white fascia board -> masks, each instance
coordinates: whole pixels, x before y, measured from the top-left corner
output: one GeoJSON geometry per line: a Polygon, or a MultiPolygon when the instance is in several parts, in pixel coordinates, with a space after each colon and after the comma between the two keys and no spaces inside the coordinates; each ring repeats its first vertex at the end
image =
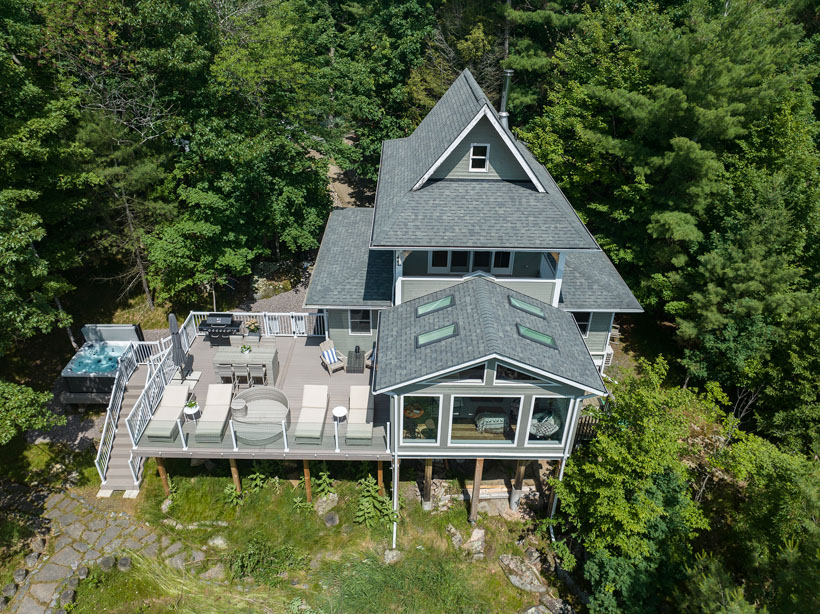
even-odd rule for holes
{"type": "Polygon", "coordinates": [[[415,245],[411,246],[391,245],[375,245],[371,244],[369,249],[376,250],[419,251],[425,250],[442,251],[446,250],[453,251],[502,251],[525,252],[592,252],[603,251],[597,248],[575,248],[553,247],[512,247],[508,245],[502,246],[462,246],[440,245],[415,245]]]}
{"type": "Polygon", "coordinates": [[[391,305],[382,306],[362,305],[351,305],[347,306],[331,305],[310,305],[306,304],[302,306],[305,309],[317,309],[340,310],[360,309],[377,310],[385,310],[391,308],[391,305]]]}
{"type": "Polygon", "coordinates": [[[510,151],[525,171],[528,176],[539,192],[546,192],[545,188],[537,178],[529,165],[523,158],[515,145],[511,140],[495,117],[490,111],[487,105],[485,104],[451,144],[447,148],[444,152],[412,188],[412,190],[417,190],[425,184],[433,174],[483,117],[487,118],[495,129],[510,151]]]}
{"type": "Polygon", "coordinates": [[[533,366],[496,354],[492,354],[430,374],[391,386],[373,391],[373,395],[387,393],[414,384],[431,380],[452,372],[462,370],[491,359],[496,359],[501,361],[538,374],[548,378],[575,388],[579,390],[592,392],[597,396],[605,396],[609,394],[605,389],[602,391],[537,368],[533,366]]]}

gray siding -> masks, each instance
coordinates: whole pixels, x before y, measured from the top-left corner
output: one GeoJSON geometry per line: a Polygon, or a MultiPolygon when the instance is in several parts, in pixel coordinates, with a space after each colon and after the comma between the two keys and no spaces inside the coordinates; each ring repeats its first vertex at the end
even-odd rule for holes
{"type": "Polygon", "coordinates": [[[588,348],[591,353],[603,353],[606,349],[607,341],[610,330],[611,313],[596,313],[591,313],[589,332],[585,340],[588,348]]]}
{"type": "MultiPolygon", "coordinates": [[[[486,371],[484,384],[418,384],[397,391],[396,402],[400,405],[400,397],[404,395],[421,394],[442,395],[440,418],[439,440],[437,445],[398,445],[398,457],[436,458],[436,454],[445,454],[449,457],[475,458],[514,457],[525,459],[540,458],[559,458],[565,453],[564,445],[534,445],[526,446],[534,396],[545,397],[574,397],[582,393],[576,389],[567,385],[549,386],[539,386],[530,384],[502,385],[494,385],[495,360],[490,360],[486,371]],[[453,395],[462,396],[523,396],[519,411],[519,420],[515,444],[489,444],[481,446],[447,445],[451,415],[451,403],[453,395]]],[[[571,412],[568,417],[569,421],[565,428],[573,428],[578,418],[571,412]]],[[[564,442],[567,448],[572,445],[568,432],[564,442]]],[[[395,429],[397,438],[400,433],[400,425],[396,424],[395,429]]],[[[397,409],[393,415],[400,415],[397,409]]]]}
{"type": "MultiPolygon", "coordinates": [[[[451,286],[464,280],[460,277],[454,277],[450,279],[437,279],[411,280],[401,279],[401,301],[405,302],[451,286]]],[[[495,281],[500,285],[517,291],[552,305],[552,299],[555,286],[555,282],[549,281],[506,280],[498,277],[495,281]]]]}
{"type": "Polygon", "coordinates": [[[328,320],[329,336],[334,342],[335,347],[345,355],[350,351],[354,350],[357,345],[364,351],[368,350],[376,343],[377,322],[378,312],[372,311],[372,335],[351,335],[349,332],[349,319],[348,310],[328,310],[328,320]]]}
{"type": "Polygon", "coordinates": [[[512,181],[525,181],[529,179],[526,173],[487,118],[482,118],[470,132],[442,163],[432,176],[433,179],[502,179],[512,181]],[[485,172],[469,172],[469,159],[472,143],[490,144],[489,159],[489,170],[485,172]]]}

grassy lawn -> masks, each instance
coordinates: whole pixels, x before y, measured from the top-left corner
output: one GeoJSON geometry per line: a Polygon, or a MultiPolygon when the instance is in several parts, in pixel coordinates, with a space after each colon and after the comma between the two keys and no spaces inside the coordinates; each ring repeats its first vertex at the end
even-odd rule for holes
{"type": "MultiPolygon", "coordinates": [[[[439,612],[514,612],[536,600],[511,586],[496,563],[500,553],[520,551],[515,543],[525,527],[496,517],[481,519],[479,525],[487,530],[486,559],[473,563],[453,548],[443,528],[450,522],[467,538],[471,530],[463,503],[440,515],[432,515],[414,501],[403,502],[397,545],[404,556],[397,564],[384,565],[383,553],[391,542],[391,524],[382,522],[371,528],[353,522],[360,498],[355,483],[363,463],[327,463],[340,501],[334,509],[341,519],[338,526],[327,527],[314,511],[299,509],[305,490],[292,484],[298,477],[301,465],[291,462],[258,464],[256,470],[272,478],[256,492],[250,492],[252,463],[239,463],[246,490],[242,505],[231,505],[224,492],[232,485],[226,461],[210,474],[202,467],[191,468],[189,461],[167,461],[174,490],[174,502],[166,516],[160,509],[164,496],[153,461],[149,461],[136,513],[146,521],[193,548],[204,547],[212,536],[221,535],[229,545],[224,551],[206,548],[207,566],[222,562],[233,582],[228,586],[208,583],[194,575],[174,571],[154,561],[138,561],[129,573],[96,574],[79,586],[75,612],[150,612],[177,611],[189,612],[246,611],[349,613],[392,612],[420,613],[439,612]],[[186,524],[205,521],[225,521],[227,525],[178,530],[160,522],[167,517],[186,524]],[[232,578],[231,567],[240,557],[246,566],[232,578]]],[[[322,465],[313,463],[314,488],[322,465]]]]}

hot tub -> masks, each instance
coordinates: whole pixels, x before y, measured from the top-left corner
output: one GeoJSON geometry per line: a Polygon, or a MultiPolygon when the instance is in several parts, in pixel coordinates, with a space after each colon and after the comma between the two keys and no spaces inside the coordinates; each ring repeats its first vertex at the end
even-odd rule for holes
{"type": "Polygon", "coordinates": [[[63,379],[69,392],[74,393],[110,393],[113,389],[119,358],[127,348],[130,342],[100,341],[86,342],[78,351],[62,371],[63,379]]]}

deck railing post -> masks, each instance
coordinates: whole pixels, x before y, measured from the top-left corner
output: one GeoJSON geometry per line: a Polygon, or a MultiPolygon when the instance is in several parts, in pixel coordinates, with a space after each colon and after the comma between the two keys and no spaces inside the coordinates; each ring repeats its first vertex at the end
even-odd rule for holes
{"type": "Polygon", "coordinates": [[[134,479],[134,483],[136,484],[138,483],[138,479],[137,475],[134,470],[134,468],[132,464],[133,460],[133,454],[131,454],[129,458],[128,465],[134,479]]]}
{"type": "Polygon", "coordinates": [[[268,312],[263,312],[262,317],[264,325],[264,335],[266,336],[270,336],[269,324],[268,317],[268,312]]]}
{"type": "Polygon", "coordinates": [[[290,316],[291,320],[291,330],[293,338],[297,337],[296,320],[295,313],[291,312],[290,316]]]}
{"type": "Polygon", "coordinates": [[[339,435],[338,431],[339,419],[334,417],[335,444],[335,452],[340,452],[339,443],[339,435]]]}
{"type": "Polygon", "coordinates": [[[183,429],[182,424],[179,419],[177,419],[177,423],[183,448],[183,450],[187,450],[187,444],[184,433],[183,429]]]}
{"type": "Polygon", "coordinates": [[[388,421],[386,424],[386,452],[390,454],[390,443],[391,423],[388,421]]]}
{"type": "Polygon", "coordinates": [[[282,419],[282,430],[284,442],[284,451],[288,453],[289,449],[287,435],[286,421],[282,419]]]}
{"type": "Polygon", "coordinates": [[[236,451],[238,450],[237,441],[235,432],[233,424],[233,420],[230,420],[229,423],[232,440],[233,446],[233,450],[236,451]]]}

